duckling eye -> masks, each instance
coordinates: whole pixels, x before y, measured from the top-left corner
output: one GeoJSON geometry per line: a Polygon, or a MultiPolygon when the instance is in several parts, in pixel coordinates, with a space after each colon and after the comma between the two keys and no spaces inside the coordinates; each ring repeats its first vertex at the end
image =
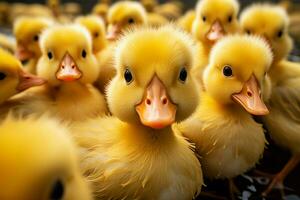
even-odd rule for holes
{"type": "Polygon", "coordinates": [[[6,74],[2,72],[0,72],[0,81],[5,79],[6,78],[6,74]]]}
{"type": "Polygon", "coordinates": [[[61,200],[63,198],[64,194],[64,185],[61,180],[57,180],[53,185],[51,190],[49,199],[52,200],[61,200]]]}
{"type": "Polygon", "coordinates": [[[280,38],[281,38],[283,34],[283,30],[281,30],[277,33],[277,37],[280,38]]]}
{"type": "Polygon", "coordinates": [[[39,36],[37,35],[36,34],[33,38],[33,40],[37,42],[39,40],[39,36]]]}
{"type": "Polygon", "coordinates": [[[95,34],[94,32],[94,36],[96,39],[99,35],[99,33],[97,31],[95,34]]]}
{"type": "Polygon", "coordinates": [[[86,58],[87,54],[85,50],[82,50],[82,54],[81,54],[83,58],[86,58]]]}
{"type": "Polygon", "coordinates": [[[135,20],[133,18],[129,18],[128,21],[129,24],[131,24],[135,23],[135,20]]]}
{"type": "Polygon", "coordinates": [[[179,80],[184,83],[186,81],[187,77],[187,72],[185,68],[182,68],[179,74],[179,80]]]}
{"type": "Polygon", "coordinates": [[[233,74],[231,66],[227,65],[225,65],[223,69],[223,75],[227,77],[231,77],[233,74]]]}
{"type": "Polygon", "coordinates": [[[232,22],[232,18],[233,18],[231,14],[228,18],[228,22],[231,23],[232,22]]]}
{"type": "Polygon", "coordinates": [[[50,60],[53,58],[53,54],[50,52],[48,52],[47,55],[50,60]]]}
{"type": "Polygon", "coordinates": [[[127,84],[130,84],[132,82],[133,78],[132,74],[128,68],[127,68],[124,73],[124,78],[127,84]]]}
{"type": "Polygon", "coordinates": [[[207,18],[205,17],[207,16],[202,16],[203,23],[204,22],[205,22],[207,18]]]}

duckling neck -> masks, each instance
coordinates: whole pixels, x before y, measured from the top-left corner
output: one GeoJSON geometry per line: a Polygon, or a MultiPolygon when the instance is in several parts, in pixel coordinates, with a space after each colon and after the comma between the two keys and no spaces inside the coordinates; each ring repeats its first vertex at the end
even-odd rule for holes
{"type": "Polygon", "coordinates": [[[77,99],[83,97],[89,93],[88,86],[87,84],[83,84],[79,82],[73,82],[75,83],[70,82],[72,83],[63,83],[62,85],[53,88],[55,98],[56,97],[65,97],[68,99],[77,99]],[[72,98],[73,97],[75,98],[72,98]]]}

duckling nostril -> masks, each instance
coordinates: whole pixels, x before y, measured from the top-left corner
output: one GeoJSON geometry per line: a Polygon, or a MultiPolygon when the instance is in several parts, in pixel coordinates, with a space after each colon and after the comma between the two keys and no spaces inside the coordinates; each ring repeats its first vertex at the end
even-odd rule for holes
{"type": "Polygon", "coordinates": [[[149,99],[147,99],[146,102],[147,105],[151,105],[151,100],[149,99]]]}
{"type": "Polygon", "coordinates": [[[252,93],[249,91],[248,90],[247,95],[250,97],[252,97],[252,93]]]}
{"type": "Polygon", "coordinates": [[[163,98],[162,101],[163,105],[166,105],[168,103],[168,99],[167,98],[163,98]]]}
{"type": "Polygon", "coordinates": [[[64,67],[66,66],[62,65],[62,69],[66,68],[64,67]]]}
{"type": "Polygon", "coordinates": [[[71,69],[75,69],[75,65],[70,66],[73,68],[71,69]]]}

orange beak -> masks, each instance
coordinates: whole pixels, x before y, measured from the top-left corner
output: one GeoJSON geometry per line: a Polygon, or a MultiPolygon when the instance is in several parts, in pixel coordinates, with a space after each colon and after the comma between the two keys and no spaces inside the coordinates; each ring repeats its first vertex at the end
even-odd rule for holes
{"type": "Polygon", "coordinates": [[[46,82],[47,81],[43,79],[33,75],[29,74],[29,73],[22,70],[20,70],[19,73],[19,83],[16,89],[20,92],[21,92],[27,89],[35,86],[39,86],[45,84],[46,82]]]}
{"type": "Polygon", "coordinates": [[[106,37],[108,39],[106,40],[112,41],[116,40],[121,33],[122,28],[121,27],[119,24],[114,24],[116,25],[109,25],[106,37]]]}
{"type": "Polygon", "coordinates": [[[268,109],[261,98],[259,85],[257,80],[254,75],[252,75],[249,80],[245,83],[240,93],[234,94],[232,96],[233,100],[240,104],[241,105],[245,108],[248,113],[255,115],[265,115],[269,114],[269,110],[268,109]]]}
{"type": "Polygon", "coordinates": [[[225,31],[220,21],[218,20],[216,20],[211,27],[209,31],[206,35],[206,38],[210,41],[214,43],[215,42],[222,38],[225,34],[225,31]]]}
{"type": "Polygon", "coordinates": [[[69,53],[66,53],[63,58],[59,66],[59,68],[57,72],[56,73],[56,77],[57,79],[62,81],[69,82],[79,80],[82,76],[82,74],[73,58],[72,57],[69,53]]]}
{"type": "Polygon", "coordinates": [[[175,121],[176,109],[176,105],[172,103],[167,95],[166,89],[163,83],[159,79],[156,74],[149,84],[143,99],[141,103],[136,106],[136,110],[140,118],[141,123],[146,126],[150,127],[154,129],[161,129],[171,125],[175,121]]]}
{"type": "Polygon", "coordinates": [[[22,61],[27,60],[33,57],[34,55],[34,54],[25,48],[25,46],[18,44],[16,50],[15,55],[18,59],[22,61]]]}

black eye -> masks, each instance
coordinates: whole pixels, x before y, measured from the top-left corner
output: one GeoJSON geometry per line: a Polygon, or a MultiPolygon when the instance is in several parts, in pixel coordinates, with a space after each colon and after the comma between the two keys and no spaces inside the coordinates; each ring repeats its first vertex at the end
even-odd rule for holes
{"type": "Polygon", "coordinates": [[[124,73],[124,77],[127,84],[131,83],[133,79],[132,73],[131,73],[129,69],[126,69],[124,73]]]}
{"type": "Polygon", "coordinates": [[[6,78],[6,74],[2,72],[0,72],[0,81],[5,79],[6,78]]]}
{"type": "Polygon", "coordinates": [[[37,35],[36,34],[33,38],[34,41],[38,41],[39,40],[39,36],[37,35]]]}
{"type": "Polygon", "coordinates": [[[231,77],[233,74],[231,66],[227,65],[225,67],[224,65],[223,71],[223,75],[227,77],[231,77]]]}
{"type": "Polygon", "coordinates": [[[206,17],[204,15],[202,18],[203,22],[207,21],[206,20],[206,17]]]}
{"type": "Polygon", "coordinates": [[[231,14],[228,18],[228,21],[229,23],[232,22],[232,16],[231,14]]]}
{"type": "Polygon", "coordinates": [[[128,21],[129,24],[131,24],[135,23],[135,20],[133,18],[129,18],[128,21]]]}
{"type": "Polygon", "coordinates": [[[82,54],[81,54],[83,58],[86,58],[87,54],[85,50],[82,50],[82,54]]]}
{"type": "Polygon", "coordinates": [[[99,33],[97,31],[95,34],[94,32],[94,36],[96,39],[99,35],[99,33]]]}
{"type": "Polygon", "coordinates": [[[63,198],[64,194],[64,185],[61,180],[57,180],[52,187],[50,194],[50,198],[48,199],[53,200],[61,200],[63,198]]]}
{"type": "Polygon", "coordinates": [[[283,30],[281,30],[277,33],[277,37],[280,38],[281,38],[283,34],[283,30]]]}
{"type": "Polygon", "coordinates": [[[181,82],[185,82],[187,78],[187,72],[185,68],[182,68],[179,74],[179,79],[181,82]]]}
{"type": "Polygon", "coordinates": [[[50,60],[53,58],[53,54],[50,52],[48,52],[47,55],[50,60]]]}

